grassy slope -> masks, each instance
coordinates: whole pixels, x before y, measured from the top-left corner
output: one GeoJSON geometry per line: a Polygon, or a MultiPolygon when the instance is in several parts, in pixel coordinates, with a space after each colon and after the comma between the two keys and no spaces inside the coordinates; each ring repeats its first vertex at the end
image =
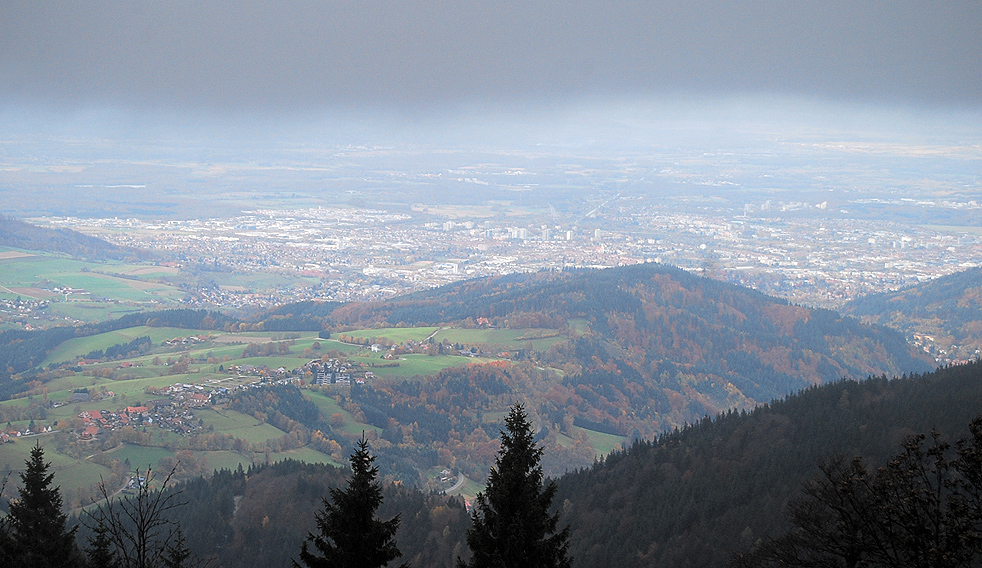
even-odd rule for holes
{"type": "MultiPolygon", "coordinates": [[[[14,443],[0,445],[0,475],[4,474],[9,471],[23,471],[25,461],[29,458],[31,450],[37,442],[45,449],[45,460],[51,463],[51,471],[55,474],[58,484],[65,490],[72,490],[92,486],[111,473],[108,468],[88,461],[75,459],[57,452],[54,446],[53,435],[43,435],[19,439],[14,443]]],[[[8,490],[19,485],[19,479],[18,475],[12,475],[9,482],[8,490]]]]}
{"type": "Polygon", "coordinates": [[[29,251],[34,256],[6,259],[0,259],[0,286],[14,291],[0,290],[5,297],[21,296],[26,297],[49,298],[52,303],[49,310],[53,313],[87,321],[102,321],[151,307],[151,300],[166,305],[183,296],[183,292],[173,286],[147,281],[154,274],[141,274],[140,279],[120,278],[112,275],[138,270],[135,265],[112,261],[100,262],[75,260],[43,252],[29,251]],[[66,303],[63,296],[53,296],[48,292],[43,292],[39,288],[50,289],[57,286],[67,286],[84,289],[85,293],[73,294],[66,303]],[[35,292],[17,289],[36,288],[35,292]]]}
{"type": "Polygon", "coordinates": [[[403,343],[408,340],[422,341],[440,328],[434,327],[408,327],[406,328],[384,328],[359,330],[343,332],[346,335],[359,338],[370,338],[375,337],[388,339],[393,342],[398,343],[403,343]]]}
{"type": "Polygon", "coordinates": [[[95,350],[103,350],[114,345],[127,343],[139,337],[149,336],[156,347],[162,341],[179,337],[215,333],[202,330],[193,330],[176,328],[139,326],[90,336],[71,339],[57,346],[46,358],[42,365],[66,361],[85,355],[95,350]]]}

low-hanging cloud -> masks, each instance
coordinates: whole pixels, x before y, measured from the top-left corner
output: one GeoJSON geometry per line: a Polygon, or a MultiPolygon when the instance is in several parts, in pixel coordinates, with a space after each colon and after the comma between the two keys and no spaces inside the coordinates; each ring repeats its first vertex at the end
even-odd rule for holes
{"type": "Polygon", "coordinates": [[[753,0],[727,2],[635,0],[421,0],[133,1],[91,0],[67,2],[9,0],[0,7],[0,101],[11,103],[93,104],[187,108],[217,107],[290,109],[369,105],[423,105],[609,97],[688,92],[709,95],[761,92],[887,102],[972,105],[982,104],[982,2],[975,0],[938,2],[838,0],[788,2],[753,0]]]}

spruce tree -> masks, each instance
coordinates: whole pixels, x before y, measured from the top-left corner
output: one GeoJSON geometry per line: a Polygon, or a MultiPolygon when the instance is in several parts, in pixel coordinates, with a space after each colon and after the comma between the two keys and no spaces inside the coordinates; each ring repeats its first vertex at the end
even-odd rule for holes
{"type": "Polygon", "coordinates": [[[193,553],[187,548],[185,539],[180,528],[175,531],[172,542],[167,545],[165,551],[163,558],[163,564],[164,568],[189,568],[192,564],[192,559],[193,553]]]}
{"type": "Polygon", "coordinates": [[[21,568],[40,568],[76,566],[80,561],[75,542],[75,528],[66,531],[66,515],[62,511],[62,499],[59,486],[52,486],[54,474],[49,472],[50,464],[44,461],[42,448],[37,443],[31,451],[31,456],[25,463],[27,468],[20,475],[22,483],[17,500],[11,500],[9,504],[9,554],[12,558],[12,565],[21,568]]]}
{"type": "Polygon", "coordinates": [[[555,481],[543,484],[543,473],[540,461],[543,450],[535,444],[533,429],[522,405],[515,405],[505,419],[506,431],[501,432],[501,447],[495,465],[490,471],[486,490],[478,495],[472,517],[472,526],[467,535],[467,542],[473,554],[471,560],[466,563],[458,559],[458,565],[463,568],[568,568],[571,564],[568,549],[569,530],[568,526],[557,532],[559,516],[549,511],[556,489],[555,481]]]}
{"type": "MultiPolygon", "coordinates": [[[[301,548],[300,560],[307,568],[381,568],[401,555],[394,538],[400,522],[398,515],[386,522],[375,518],[375,513],[382,501],[382,492],[378,477],[378,468],[373,465],[375,457],[370,454],[367,442],[364,437],[359,441],[356,451],[350,456],[352,475],[345,489],[330,489],[331,500],[323,499],[324,511],[316,515],[318,534],[309,533],[301,548]],[[308,547],[311,542],[316,550],[312,552],[308,547]]],[[[293,566],[300,567],[295,560],[293,566]]]]}
{"type": "MultiPolygon", "coordinates": [[[[12,565],[13,559],[13,543],[10,536],[9,515],[0,516],[0,566],[7,566],[12,565]]],[[[3,477],[2,483],[0,483],[0,495],[2,495],[9,478],[9,474],[3,477]]]]}
{"type": "Polygon", "coordinates": [[[99,517],[96,524],[93,528],[94,535],[88,539],[89,545],[86,551],[89,566],[93,568],[116,568],[118,563],[109,534],[109,529],[106,525],[103,518],[99,517]]]}

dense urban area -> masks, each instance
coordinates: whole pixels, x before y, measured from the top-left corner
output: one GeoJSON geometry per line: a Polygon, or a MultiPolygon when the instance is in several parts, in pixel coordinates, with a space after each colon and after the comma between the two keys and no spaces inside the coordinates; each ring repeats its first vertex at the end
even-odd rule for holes
{"type": "Polygon", "coordinates": [[[647,203],[643,197],[614,197],[576,222],[558,222],[556,211],[523,210],[511,220],[511,211],[476,211],[464,207],[433,213],[420,204],[409,213],[392,213],[382,210],[330,207],[284,210],[257,210],[229,218],[174,220],[108,218],[44,217],[34,221],[51,226],[66,227],[102,237],[119,245],[175,253],[174,267],[192,265],[216,272],[270,272],[296,278],[296,284],[275,290],[257,290],[239,286],[201,285],[182,301],[192,307],[266,307],[287,301],[314,299],[341,301],[379,299],[474,277],[577,267],[608,267],[654,261],[671,264],[812,306],[835,307],[858,295],[895,289],[976,266],[982,254],[982,234],[952,227],[936,227],[850,217],[849,211],[882,204],[906,210],[913,219],[943,209],[982,213],[977,201],[859,199],[841,204],[832,216],[828,202],[765,201],[745,204],[742,210],[647,203]]]}

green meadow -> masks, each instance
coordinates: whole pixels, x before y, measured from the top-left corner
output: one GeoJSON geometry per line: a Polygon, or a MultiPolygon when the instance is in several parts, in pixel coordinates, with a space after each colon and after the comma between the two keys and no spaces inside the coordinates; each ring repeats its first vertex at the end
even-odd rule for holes
{"type": "Polygon", "coordinates": [[[557,334],[556,330],[535,328],[529,329],[470,329],[446,328],[439,331],[435,337],[436,342],[446,340],[453,344],[472,345],[487,344],[496,346],[502,350],[512,350],[524,348],[527,343],[531,343],[533,349],[544,351],[563,338],[557,334]]]}
{"type": "Polygon", "coordinates": [[[203,421],[204,425],[214,427],[215,431],[230,435],[250,443],[262,443],[268,440],[279,438],[287,433],[269,424],[263,423],[254,417],[232,410],[200,409],[195,411],[194,416],[203,421]]]}
{"type": "Polygon", "coordinates": [[[188,336],[214,334],[214,331],[195,330],[176,328],[138,326],[85,337],[74,338],[62,343],[49,353],[42,365],[66,361],[83,356],[95,350],[103,350],[114,345],[127,343],[139,337],[149,336],[154,346],[159,346],[161,342],[175,338],[188,336]]]}
{"type": "MultiPolygon", "coordinates": [[[[595,457],[599,459],[606,456],[615,449],[622,448],[628,439],[623,436],[618,436],[578,427],[572,428],[578,437],[581,432],[594,449],[595,457]]],[[[576,443],[574,439],[564,434],[559,434],[558,439],[559,443],[565,447],[569,447],[576,443]]]]}
{"type": "Polygon", "coordinates": [[[344,423],[337,428],[349,434],[358,435],[362,432],[372,431],[378,433],[382,431],[382,429],[372,425],[356,421],[350,413],[339,406],[335,399],[312,389],[305,391],[306,396],[316,405],[325,419],[330,420],[331,415],[339,414],[343,417],[344,423]]]}
{"type": "Polygon", "coordinates": [[[0,258],[0,293],[5,297],[20,297],[49,300],[50,304],[47,310],[52,314],[84,321],[103,321],[138,311],[176,305],[176,300],[184,296],[184,292],[169,284],[149,281],[148,278],[167,271],[148,264],[141,267],[151,271],[143,273],[140,266],[112,261],[86,261],[71,259],[57,254],[32,251],[16,251],[4,247],[0,252],[19,252],[25,255],[12,258],[0,258]],[[67,296],[52,292],[54,287],[69,287],[80,290],[67,296]],[[118,275],[133,275],[124,278],[118,275]]]}
{"type": "Polygon", "coordinates": [[[111,451],[110,455],[114,458],[122,462],[128,461],[132,470],[144,470],[149,467],[159,471],[159,461],[166,457],[174,457],[175,453],[167,448],[148,446],[142,446],[131,444],[123,444],[120,448],[111,451]]]}
{"type": "Polygon", "coordinates": [[[342,333],[349,336],[359,338],[384,338],[395,343],[403,343],[409,340],[422,341],[440,328],[437,327],[408,327],[404,328],[386,328],[370,329],[351,331],[342,333]]]}
{"type": "Polygon", "coordinates": [[[371,356],[356,356],[349,358],[353,361],[365,364],[364,370],[373,372],[377,376],[407,377],[429,375],[434,374],[446,368],[481,363],[487,363],[498,359],[444,355],[404,354],[393,360],[382,360],[376,353],[371,356]],[[394,364],[395,362],[399,366],[384,366],[394,364]]]}
{"type": "Polygon", "coordinates": [[[615,449],[621,448],[628,441],[627,437],[609,434],[583,428],[577,429],[584,432],[587,438],[596,451],[598,456],[605,456],[615,449]]]}
{"type": "MultiPolygon", "coordinates": [[[[45,450],[44,455],[45,460],[51,463],[51,472],[55,474],[56,482],[65,490],[73,490],[81,488],[87,488],[99,483],[102,478],[108,477],[111,472],[109,468],[84,460],[78,460],[60,453],[55,449],[53,435],[42,435],[18,439],[14,442],[0,445],[0,476],[7,472],[23,470],[25,461],[30,457],[30,452],[36,443],[40,444],[45,450]]],[[[15,486],[19,484],[19,478],[15,474],[9,481],[15,486]]]]}

